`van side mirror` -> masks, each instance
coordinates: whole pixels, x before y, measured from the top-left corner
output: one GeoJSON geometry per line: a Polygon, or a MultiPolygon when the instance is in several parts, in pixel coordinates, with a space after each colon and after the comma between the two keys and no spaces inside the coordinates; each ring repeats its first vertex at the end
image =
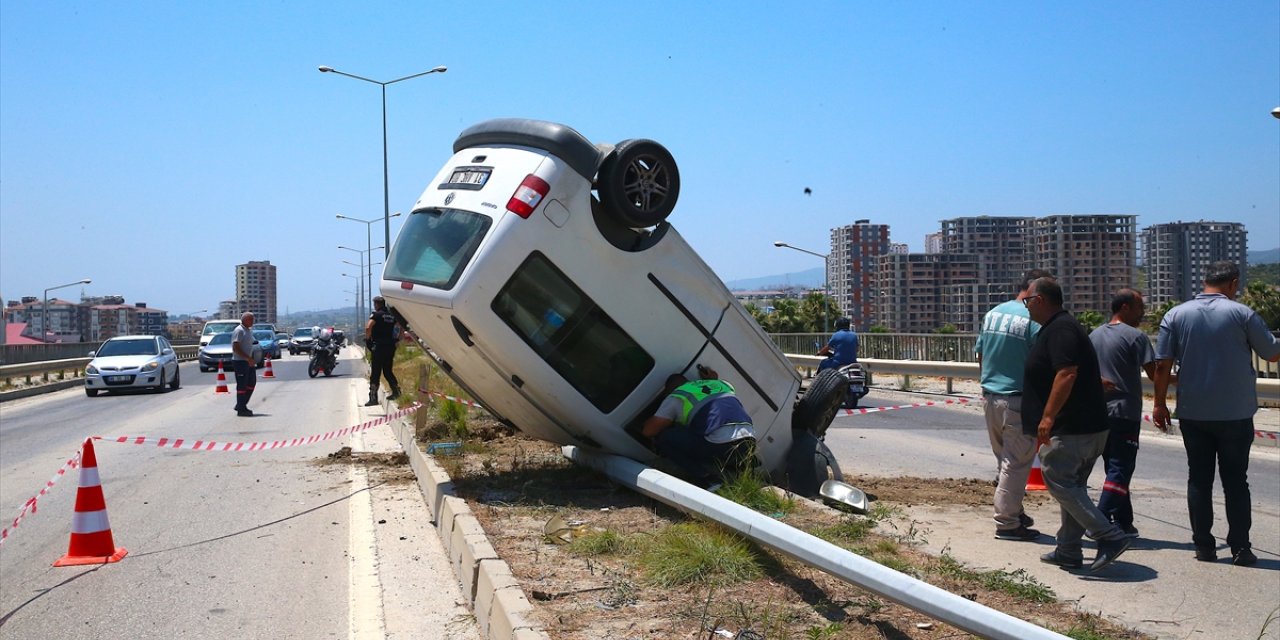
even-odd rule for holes
{"type": "Polygon", "coordinates": [[[91,351],[89,352],[88,353],[88,357],[92,357],[90,358],[96,357],[96,351],[91,351]]]}

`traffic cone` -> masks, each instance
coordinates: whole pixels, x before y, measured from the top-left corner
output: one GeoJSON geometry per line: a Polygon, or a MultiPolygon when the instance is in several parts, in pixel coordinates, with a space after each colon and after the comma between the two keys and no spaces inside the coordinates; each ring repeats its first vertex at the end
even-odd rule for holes
{"type": "Polygon", "coordinates": [[[83,446],[79,485],[75,503],[68,553],[53,564],[54,567],[116,563],[128,553],[124,547],[115,547],[109,523],[94,450],[91,439],[87,439],[83,446]]]}
{"type": "Polygon", "coordinates": [[[265,370],[262,378],[275,378],[272,368],[272,362],[270,357],[266,355],[265,360],[265,370]]]}
{"type": "Polygon", "coordinates": [[[228,394],[229,391],[223,368],[222,360],[218,364],[217,381],[217,385],[215,388],[215,394],[228,394]]]}
{"type": "Polygon", "coordinates": [[[1046,491],[1047,487],[1044,482],[1040,460],[1037,452],[1033,460],[1033,463],[1025,489],[1027,491],[1046,491]]]}

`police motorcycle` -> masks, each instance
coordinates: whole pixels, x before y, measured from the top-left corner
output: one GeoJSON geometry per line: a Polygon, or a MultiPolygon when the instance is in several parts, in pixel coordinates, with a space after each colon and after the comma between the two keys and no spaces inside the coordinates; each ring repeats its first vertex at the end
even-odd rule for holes
{"type": "Polygon", "coordinates": [[[308,375],[313,379],[321,373],[330,377],[337,363],[337,355],[340,349],[340,345],[336,339],[332,329],[326,328],[313,333],[317,336],[312,346],[308,368],[308,375]]]}

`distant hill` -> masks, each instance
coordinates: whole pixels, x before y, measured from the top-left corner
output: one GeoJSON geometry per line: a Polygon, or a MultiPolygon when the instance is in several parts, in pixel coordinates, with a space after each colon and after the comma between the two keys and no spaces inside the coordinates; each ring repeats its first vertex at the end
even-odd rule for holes
{"type": "Polygon", "coordinates": [[[1249,264],[1254,265],[1280,263],[1280,247],[1268,250],[1260,251],[1247,251],[1247,259],[1249,264]]]}
{"type": "Polygon", "coordinates": [[[820,267],[797,272],[728,281],[724,284],[731,290],[756,290],[782,288],[789,286],[813,288],[821,288],[824,283],[824,268],[820,267]]]}

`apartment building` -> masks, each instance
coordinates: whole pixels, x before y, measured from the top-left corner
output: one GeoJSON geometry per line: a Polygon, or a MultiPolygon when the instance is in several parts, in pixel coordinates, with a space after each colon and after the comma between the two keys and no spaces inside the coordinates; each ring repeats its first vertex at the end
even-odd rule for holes
{"type": "Polygon", "coordinates": [[[1204,276],[1209,263],[1221,260],[1232,260],[1240,265],[1243,288],[1247,269],[1247,232],[1241,223],[1203,221],[1192,222],[1177,222],[1152,225],[1142,230],[1141,239],[1143,264],[1147,271],[1146,298],[1148,306],[1157,306],[1169,301],[1187,301],[1202,291],[1204,276]]]}
{"type": "Polygon", "coordinates": [[[956,292],[962,290],[978,290],[984,282],[985,269],[979,257],[972,254],[913,253],[883,255],[878,260],[874,287],[879,293],[876,303],[876,323],[899,333],[930,333],[947,324],[953,324],[960,332],[975,332],[980,319],[965,315],[962,309],[956,308],[956,292]]]}
{"type": "Polygon", "coordinates": [[[924,242],[925,253],[930,254],[943,253],[943,235],[940,231],[936,233],[926,234],[924,242]]]}
{"type": "Polygon", "coordinates": [[[1110,300],[1119,288],[1136,286],[1136,215],[1058,215],[1036,218],[1030,223],[1023,269],[1041,268],[1052,271],[1062,288],[1065,308],[1073,313],[1093,310],[1110,317],[1110,300]]]}
{"type": "Polygon", "coordinates": [[[138,308],[131,305],[125,304],[99,304],[88,307],[86,316],[87,320],[87,330],[84,336],[85,341],[94,342],[99,342],[113,337],[138,333],[138,308]]]}
{"type": "Polygon", "coordinates": [[[849,317],[855,330],[863,330],[875,323],[876,302],[875,273],[879,256],[890,254],[889,225],[873,224],[864,218],[846,226],[831,229],[831,249],[827,262],[827,280],[833,299],[843,314],[849,317]]]}
{"type": "Polygon", "coordinates": [[[268,261],[250,261],[236,266],[236,294],[235,299],[239,304],[237,316],[245,311],[252,312],[258,322],[277,323],[277,290],[276,267],[268,261]]]}

